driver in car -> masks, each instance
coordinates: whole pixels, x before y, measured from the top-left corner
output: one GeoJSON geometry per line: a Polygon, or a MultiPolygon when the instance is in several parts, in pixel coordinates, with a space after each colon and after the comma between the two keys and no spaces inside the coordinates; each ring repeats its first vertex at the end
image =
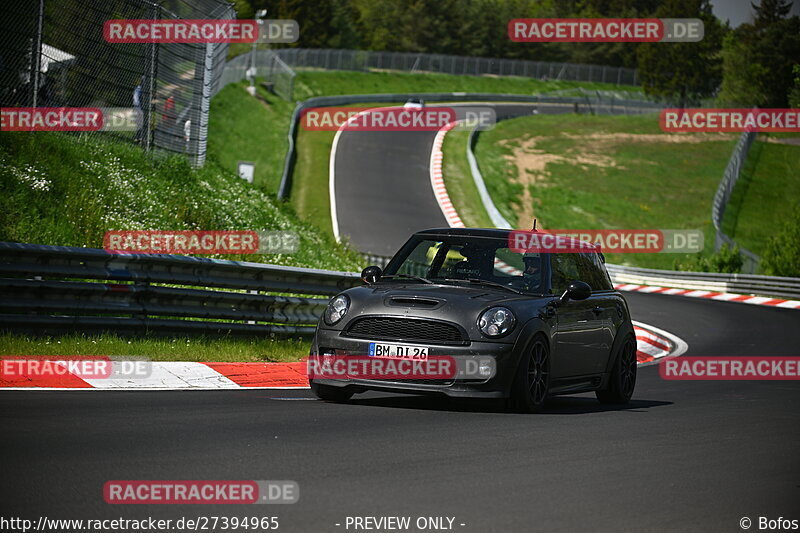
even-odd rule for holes
{"type": "Polygon", "coordinates": [[[539,254],[529,252],[524,254],[523,259],[524,266],[523,277],[525,290],[533,292],[539,292],[539,288],[542,280],[541,262],[541,258],[539,254]]]}

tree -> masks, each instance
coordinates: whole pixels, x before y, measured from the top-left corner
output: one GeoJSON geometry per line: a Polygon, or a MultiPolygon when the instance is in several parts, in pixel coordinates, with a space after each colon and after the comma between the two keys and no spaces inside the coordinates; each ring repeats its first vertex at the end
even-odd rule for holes
{"type": "Polygon", "coordinates": [[[720,103],[727,104],[781,108],[788,105],[788,95],[794,83],[792,69],[800,54],[800,17],[785,18],[791,5],[782,0],[764,0],[757,10],[754,24],[743,24],[734,32],[735,40],[727,44],[723,54],[724,83],[720,96],[720,103]]]}
{"type": "Polygon", "coordinates": [[[761,267],[766,275],[800,277],[800,203],[793,209],[793,217],[783,225],[775,235],[769,240],[765,251],[762,256],[761,267]]]}
{"type": "Polygon", "coordinates": [[[668,0],[656,10],[654,16],[660,18],[699,18],[703,21],[705,30],[703,40],[691,43],[642,43],[637,52],[639,75],[646,94],[667,97],[678,97],[682,107],[688,100],[711,95],[716,91],[722,79],[722,64],[719,55],[724,35],[729,31],[727,25],[723,25],[712,13],[709,0],[668,0]]]}
{"type": "Polygon", "coordinates": [[[787,17],[791,9],[792,3],[785,0],[762,0],[759,6],[751,2],[751,6],[756,13],[755,22],[755,27],[764,27],[769,26],[787,17]]]}
{"type": "Polygon", "coordinates": [[[327,44],[331,48],[355,49],[360,47],[361,43],[360,33],[357,26],[358,18],[358,13],[348,0],[334,0],[333,13],[331,21],[331,34],[327,44]]]}
{"type": "Polygon", "coordinates": [[[719,105],[726,107],[762,107],[768,100],[766,83],[768,78],[768,69],[757,61],[755,52],[742,36],[748,30],[740,28],[725,37],[722,50],[723,68],[723,80],[721,90],[717,101],[719,105]]]}
{"type": "Polygon", "coordinates": [[[800,108],[800,64],[798,64],[793,66],[794,82],[793,88],[789,91],[788,100],[789,106],[793,108],[800,108]]]}

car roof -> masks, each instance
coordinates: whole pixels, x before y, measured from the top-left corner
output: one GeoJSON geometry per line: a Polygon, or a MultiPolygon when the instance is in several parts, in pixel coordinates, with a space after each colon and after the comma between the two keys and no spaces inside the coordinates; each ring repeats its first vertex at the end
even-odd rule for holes
{"type": "Polygon", "coordinates": [[[457,228],[449,227],[447,228],[436,228],[428,229],[416,232],[415,235],[426,236],[465,236],[486,237],[507,239],[512,230],[493,228],[457,228]]]}
{"type": "MultiPolygon", "coordinates": [[[[512,232],[518,232],[526,230],[514,230],[494,228],[460,228],[451,227],[447,228],[433,228],[419,231],[414,234],[415,236],[428,237],[434,236],[447,237],[459,236],[474,237],[493,238],[507,240],[512,232]]],[[[600,248],[595,245],[567,235],[558,235],[559,241],[579,247],[584,248],[587,253],[592,251],[601,252],[600,248]]],[[[547,234],[546,229],[540,233],[547,234]]]]}

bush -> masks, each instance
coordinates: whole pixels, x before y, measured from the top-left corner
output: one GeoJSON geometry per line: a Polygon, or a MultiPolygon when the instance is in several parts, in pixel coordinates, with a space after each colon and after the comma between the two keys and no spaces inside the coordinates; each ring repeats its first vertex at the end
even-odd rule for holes
{"type": "Polygon", "coordinates": [[[737,244],[731,249],[726,243],[719,251],[709,256],[697,256],[685,262],[676,259],[675,264],[675,270],[701,272],[724,273],[740,273],[743,265],[743,261],[737,244]]]}
{"type": "Polygon", "coordinates": [[[793,218],[786,222],[774,236],[769,239],[766,249],[762,257],[761,268],[764,274],[776,276],[800,277],[800,203],[793,210],[793,218]]]}

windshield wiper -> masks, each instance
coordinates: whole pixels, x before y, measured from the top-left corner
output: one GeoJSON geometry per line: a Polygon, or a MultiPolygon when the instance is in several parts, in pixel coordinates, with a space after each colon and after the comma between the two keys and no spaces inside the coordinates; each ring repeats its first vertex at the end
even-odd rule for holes
{"type": "Polygon", "coordinates": [[[444,278],[445,281],[466,281],[472,283],[478,284],[482,284],[490,286],[507,290],[516,294],[523,294],[523,292],[508,286],[498,283],[491,281],[478,278],[444,278]]]}
{"type": "Polygon", "coordinates": [[[423,277],[404,274],[396,274],[392,275],[381,276],[380,280],[381,279],[392,278],[398,278],[411,279],[423,282],[429,284],[434,284],[434,282],[423,277]]]}

